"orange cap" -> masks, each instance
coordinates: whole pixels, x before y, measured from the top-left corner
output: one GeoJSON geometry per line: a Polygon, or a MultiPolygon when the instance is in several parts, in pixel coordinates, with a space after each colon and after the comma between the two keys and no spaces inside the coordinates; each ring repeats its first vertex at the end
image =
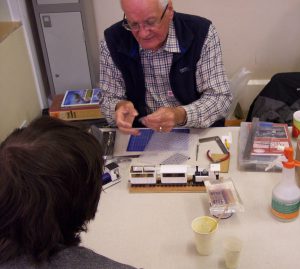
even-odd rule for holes
{"type": "Polygon", "coordinates": [[[284,154],[287,159],[287,162],[282,162],[283,166],[286,168],[291,169],[295,167],[296,166],[300,166],[300,162],[294,159],[293,154],[293,148],[291,147],[286,147],[284,150],[284,154]]]}

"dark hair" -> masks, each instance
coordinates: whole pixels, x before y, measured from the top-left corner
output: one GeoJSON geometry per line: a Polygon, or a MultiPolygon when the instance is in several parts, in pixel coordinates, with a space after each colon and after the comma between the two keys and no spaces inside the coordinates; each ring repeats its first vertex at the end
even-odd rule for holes
{"type": "Polygon", "coordinates": [[[71,246],[78,245],[80,241],[80,232],[87,230],[86,225],[88,221],[94,218],[96,212],[101,191],[102,183],[101,177],[103,168],[102,148],[96,139],[88,131],[58,119],[47,117],[42,117],[33,121],[28,127],[13,131],[0,146],[0,263],[13,259],[21,255],[27,255],[35,262],[45,261],[63,246],[71,246]]]}

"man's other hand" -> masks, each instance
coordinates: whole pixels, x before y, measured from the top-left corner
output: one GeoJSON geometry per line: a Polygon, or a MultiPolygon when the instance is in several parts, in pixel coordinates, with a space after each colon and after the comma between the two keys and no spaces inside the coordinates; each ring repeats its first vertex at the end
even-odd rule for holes
{"type": "Polygon", "coordinates": [[[169,132],[176,126],[185,124],[186,120],[186,112],[184,108],[182,107],[162,107],[153,113],[142,118],[142,123],[147,127],[160,132],[169,132]]]}

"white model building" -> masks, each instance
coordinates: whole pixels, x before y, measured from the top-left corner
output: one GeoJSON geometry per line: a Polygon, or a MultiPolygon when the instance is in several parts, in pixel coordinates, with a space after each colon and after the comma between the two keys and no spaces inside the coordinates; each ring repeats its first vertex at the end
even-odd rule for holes
{"type": "Polygon", "coordinates": [[[156,167],[154,166],[131,166],[130,172],[131,178],[129,179],[131,184],[135,185],[136,184],[156,184],[157,179],[156,178],[156,167]]]}
{"type": "Polygon", "coordinates": [[[166,184],[186,184],[187,182],[187,172],[188,168],[187,165],[161,165],[160,167],[161,183],[166,184]]]}

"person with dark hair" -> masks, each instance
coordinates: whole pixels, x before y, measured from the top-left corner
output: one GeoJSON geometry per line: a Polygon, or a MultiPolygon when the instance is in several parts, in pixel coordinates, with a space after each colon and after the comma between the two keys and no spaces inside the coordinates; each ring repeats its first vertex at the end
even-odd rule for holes
{"type": "Polygon", "coordinates": [[[127,134],[138,135],[140,131],[135,127],[147,127],[159,132],[170,132],[174,127],[179,126],[199,128],[206,128],[212,126],[224,126],[224,122],[232,102],[232,95],[224,68],[220,40],[214,25],[211,21],[203,17],[175,12],[172,0],[120,0],[121,7],[124,13],[123,19],[104,30],[104,39],[100,45],[100,65],[99,86],[102,91],[101,104],[101,110],[111,126],[117,126],[119,130],[127,134]]]}
{"type": "Polygon", "coordinates": [[[13,131],[0,145],[0,268],[73,268],[107,268],[128,269],[133,267],[113,261],[86,248],[79,246],[80,240],[80,232],[87,231],[87,224],[95,215],[100,197],[102,185],[101,177],[104,163],[102,155],[102,149],[96,138],[86,130],[58,119],[47,117],[42,117],[35,120],[27,127],[13,131]]]}

